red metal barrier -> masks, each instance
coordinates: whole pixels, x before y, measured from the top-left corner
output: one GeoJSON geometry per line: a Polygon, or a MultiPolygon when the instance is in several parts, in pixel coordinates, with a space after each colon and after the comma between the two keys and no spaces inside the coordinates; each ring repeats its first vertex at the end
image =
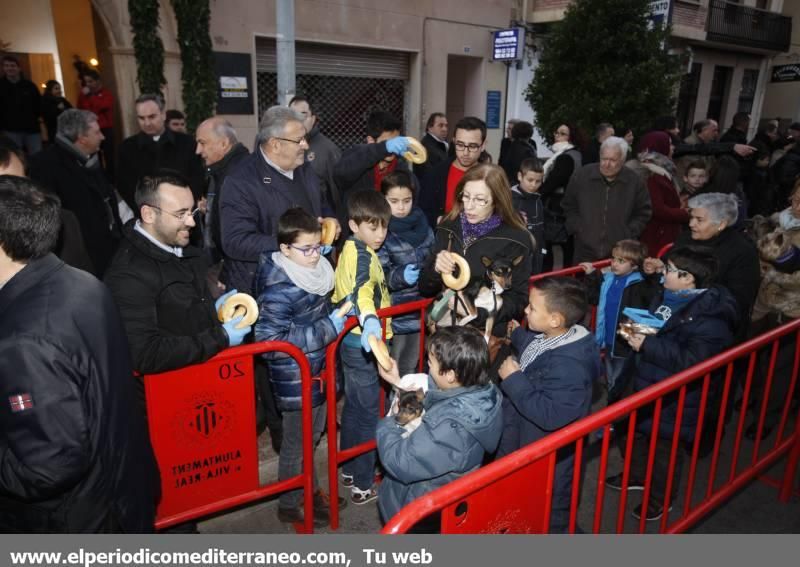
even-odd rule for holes
{"type": "MultiPolygon", "coordinates": [[[[330,529],[338,529],[339,525],[338,486],[338,468],[340,464],[370,451],[375,450],[376,444],[374,439],[366,443],[340,451],[338,437],[338,425],[336,419],[336,393],[335,388],[328,388],[326,393],[329,409],[327,418],[328,442],[328,460],[330,507],[330,529]]],[[[417,368],[422,368],[424,359],[425,325],[425,312],[428,306],[432,303],[433,299],[424,299],[378,310],[377,314],[381,321],[383,327],[384,337],[386,332],[385,325],[385,318],[416,312],[420,312],[420,354],[417,368]]],[[[326,354],[326,363],[325,378],[328,384],[335,384],[337,379],[336,375],[338,347],[343,339],[358,323],[356,317],[351,317],[347,321],[342,331],[336,341],[328,346],[326,354]]],[[[376,410],[381,417],[385,414],[383,403],[376,410]]]]}
{"type": "MultiPolygon", "coordinates": [[[[529,287],[533,287],[535,282],[545,278],[557,276],[568,277],[582,277],[585,273],[583,269],[579,266],[573,266],[571,267],[534,275],[529,280],[529,287]]],[[[597,306],[593,305],[590,308],[590,319],[588,328],[592,333],[595,330],[597,314],[597,306]]],[[[600,270],[611,265],[611,259],[599,260],[591,264],[596,270],[600,270]]]]}
{"type": "Polygon", "coordinates": [[[258,343],[227,349],[204,363],[144,377],[150,436],[161,475],[162,497],[157,511],[156,528],[162,529],[294,489],[304,489],[304,524],[294,526],[300,532],[313,533],[313,466],[311,396],[312,380],[309,364],[302,350],[289,343],[275,341],[258,343]],[[254,356],[269,352],[283,352],[295,359],[300,368],[302,380],[303,473],[294,477],[267,484],[260,483],[255,411],[254,356]]]}
{"type": "MultiPolygon", "coordinates": [[[[667,511],[670,507],[670,488],[681,479],[674,476],[680,441],[678,434],[688,387],[701,388],[700,411],[694,440],[690,448],[690,464],[683,496],[674,500],[676,508],[683,504],[679,517],[670,523],[670,513],[662,515],[658,530],[663,533],[684,532],[784,456],[787,460],[780,486],[780,500],[787,501],[792,494],[800,458],[800,410],[793,418],[795,423],[789,430],[791,402],[797,387],[800,358],[800,320],[796,320],[710,359],[604,409],[412,502],[387,523],[382,533],[391,534],[404,533],[419,521],[433,513],[441,512],[443,533],[548,533],[557,451],[574,447],[575,461],[568,529],[571,534],[576,531],[579,512],[591,519],[592,531],[625,532],[627,492],[631,475],[631,458],[635,429],[639,413],[652,409],[653,425],[649,436],[643,502],[647,502],[653,486],[652,474],[657,443],[670,443],[665,496],[661,503],[667,511]],[[775,394],[782,407],[774,442],[765,452],[760,449],[766,444],[757,440],[750,446],[742,437],[757,365],[761,371],[767,364],[764,387],[753,410],[759,438],[764,427],[767,407],[775,380],[788,380],[788,391],[775,394]],[[604,517],[612,423],[617,429],[617,434],[627,428],[627,441],[622,461],[622,490],[604,517]],[[586,457],[592,432],[602,431],[594,500],[580,509],[581,470],[589,461],[586,457]],[[746,363],[741,408],[737,419],[731,419],[733,435],[722,451],[727,414],[737,391],[734,377],[746,363]],[[677,396],[676,424],[670,439],[657,436],[661,414],[667,395],[671,405],[677,396]],[[713,408],[706,427],[715,427],[711,455],[700,459],[700,447],[705,414],[713,408]],[[718,405],[709,406],[711,380],[723,383],[718,405]],[[792,369],[786,373],[776,373],[776,361],[780,354],[792,369]],[[696,490],[699,479],[707,482],[705,489],[696,490]],[[751,450],[750,459],[740,458],[745,450],[751,450]]],[[[643,534],[647,524],[642,517],[635,530],[643,534]]]]}

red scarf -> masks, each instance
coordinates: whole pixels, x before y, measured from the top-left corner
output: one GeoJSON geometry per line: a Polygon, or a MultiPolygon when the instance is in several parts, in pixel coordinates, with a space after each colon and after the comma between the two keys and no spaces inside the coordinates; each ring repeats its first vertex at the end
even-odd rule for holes
{"type": "Polygon", "coordinates": [[[397,159],[393,159],[382,171],[380,168],[380,162],[374,166],[374,187],[376,191],[381,191],[381,186],[382,180],[388,175],[394,171],[397,165],[397,159]]]}

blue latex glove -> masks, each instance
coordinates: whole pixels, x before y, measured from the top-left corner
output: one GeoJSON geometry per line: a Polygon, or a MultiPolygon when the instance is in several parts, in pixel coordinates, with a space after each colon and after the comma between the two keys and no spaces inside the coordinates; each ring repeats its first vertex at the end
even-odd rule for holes
{"type": "Polygon", "coordinates": [[[343,329],[346,320],[347,320],[348,316],[346,315],[342,317],[337,317],[337,311],[339,310],[335,310],[328,315],[329,320],[331,321],[336,331],[337,335],[341,333],[343,329]]]}
{"type": "Polygon", "coordinates": [[[405,267],[403,274],[403,279],[410,285],[414,285],[418,280],[420,271],[418,267],[414,264],[410,264],[405,267]]]}
{"type": "Polygon", "coordinates": [[[239,316],[227,322],[222,325],[228,337],[229,346],[237,346],[241,344],[246,336],[251,332],[251,326],[247,326],[240,329],[234,327],[241,322],[244,316],[239,316]]]}
{"type": "Polygon", "coordinates": [[[232,290],[227,292],[218,298],[215,302],[215,311],[219,312],[219,310],[223,304],[228,298],[237,293],[237,289],[232,290]]]}
{"type": "Polygon", "coordinates": [[[400,156],[408,150],[409,143],[407,137],[399,136],[394,138],[393,138],[386,141],[386,147],[388,152],[400,156]]]}
{"type": "Polygon", "coordinates": [[[379,320],[375,317],[370,316],[366,320],[362,328],[361,337],[361,347],[368,353],[372,351],[368,341],[368,336],[373,335],[380,340],[382,339],[382,329],[379,320]]]}
{"type": "Polygon", "coordinates": [[[324,256],[328,255],[333,249],[334,248],[330,245],[322,245],[320,249],[320,253],[323,257],[324,256]]]}

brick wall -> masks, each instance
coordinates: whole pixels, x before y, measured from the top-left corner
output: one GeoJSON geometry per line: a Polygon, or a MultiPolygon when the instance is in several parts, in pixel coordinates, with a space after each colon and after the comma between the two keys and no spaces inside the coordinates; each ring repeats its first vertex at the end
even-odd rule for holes
{"type": "Polygon", "coordinates": [[[705,29],[708,8],[691,3],[684,3],[676,1],[673,8],[673,17],[672,21],[673,25],[681,25],[701,29],[705,29]]]}

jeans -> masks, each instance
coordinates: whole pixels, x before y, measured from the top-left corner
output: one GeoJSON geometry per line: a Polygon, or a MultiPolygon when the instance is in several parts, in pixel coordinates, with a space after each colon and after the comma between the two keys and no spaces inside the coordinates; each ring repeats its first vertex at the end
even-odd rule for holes
{"type": "Polygon", "coordinates": [[[399,372],[401,377],[407,374],[418,372],[420,332],[406,334],[395,334],[392,340],[392,344],[390,349],[392,358],[397,361],[399,372]]]}
{"type": "Polygon", "coordinates": [[[2,133],[12,140],[20,149],[24,149],[29,156],[34,154],[40,151],[42,147],[41,133],[35,132],[36,133],[20,131],[3,131],[2,133]]]}
{"type": "MultiPolygon", "coordinates": [[[[374,358],[360,348],[341,344],[340,353],[344,377],[345,400],[341,418],[341,449],[347,449],[368,441],[375,439],[379,407],[380,387],[374,358]]],[[[373,485],[376,454],[373,450],[353,459],[344,465],[344,471],[354,477],[354,486],[361,490],[367,490],[373,485]]]]}
{"type": "Polygon", "coordinates": [[[633,357],[622,357],[614,356],[607,352],[604,359],[604,363],[607,381],[608,401],[609,405],[631,394],[633,362],[633,357]]]}
{"type": "MultiPolygon", "coordinates": [[[[284,480],[302,473],[303,461],[303,441],[302,410],[282,411],[282,430],[283,434],[281,451],[279,455],[278,474],[279,480],[284,480]]],[[[316,447],[326,424],[326,403],[322,402],[319,406],[312,408],[312,452],[316,447]]],[[[295,489],[281,494],[279,498],[279,508],[298,508],[303,502],[303,489],[295,489]]],[[[314,488],[318,486],[316,466],[312,464],[314,488]]]]}
{"type": "MultiPolygon", "coordinates": [[[[668,476],[670,455],[672,444],[672,438],[658,437],[653,464],[651,484],[650,502],[662,506],[666,490],[668,476]]],[[[650,442],[650,433],[636,432],[632,450],[632,459],[630,469],[630,481],[645,483],[650,442]]],[[[670,497],[670,505],[674,504],[681,480],[684,448],[684,442],[680,440],[676,453],[676,458],[670,497]]],[[[621,434],[618,438],[621,452],[624,456],[625,450],[626,436],[621,434]]]]}

